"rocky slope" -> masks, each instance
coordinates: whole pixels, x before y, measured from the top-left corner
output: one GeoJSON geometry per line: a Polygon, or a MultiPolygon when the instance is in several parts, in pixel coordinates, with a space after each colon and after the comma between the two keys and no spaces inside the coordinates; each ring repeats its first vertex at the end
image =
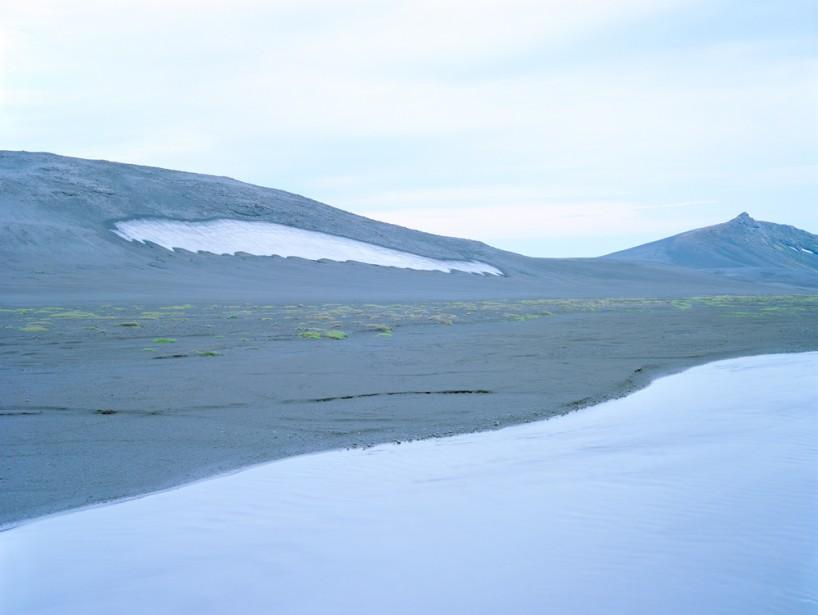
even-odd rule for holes
{"type": "Polygon", "coordinates": [[[755,220],[744,212],[735,218],[725,223],[694,230],[608,255],[607,259],[622,261],[673,265],[693,269],[717,272],[731,276],[760,282],[769,281],[786,282],[797,285],[818,286],[818,236],[803,230],[790,226],[755,220]]]}

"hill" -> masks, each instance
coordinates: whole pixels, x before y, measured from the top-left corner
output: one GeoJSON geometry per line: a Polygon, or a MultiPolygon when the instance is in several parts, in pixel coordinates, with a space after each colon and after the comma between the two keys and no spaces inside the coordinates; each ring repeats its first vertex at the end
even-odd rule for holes
{"type": "Polygon", "coordinates": [[[755,220],[745,212],[728,222],[690,231],[608,255],[604,258],[611,260],[680,266],[685,268],[713,272],[756,282],[787,282],[795,285],[818,286],[818,236],[803,230],[790,226],[755,220]]]}
{"type": "Polygon", "coordinates": [[[658,262],[625,262],[615,259],[538,259],[500,250],[476,241],[430,234],[365,218],[289,192],[252,185],[228,178],[104,161],[85,160],[44,153],[0,152],[0,261],[4,269],[0,287],[5,302],[164,301],[174,300],[287,302],[421,300],[469,298],[627,296],[677,296],[720,292],[742,294],[781,291],[658,262]]]}

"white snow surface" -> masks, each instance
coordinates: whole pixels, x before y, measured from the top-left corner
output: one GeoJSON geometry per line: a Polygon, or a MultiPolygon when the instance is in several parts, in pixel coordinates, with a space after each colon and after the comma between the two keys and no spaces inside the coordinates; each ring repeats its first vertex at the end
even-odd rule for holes
{"type": "Polygon", "coordinates": [[[551,420],[484,433],[291,458],[131,500],[43,518],[0,533],[0,612],[35,614],[322,613],[569,614],[817,614],[818,610],[818,353],[743,358],[714,363],[659,380],[631,396],[551,420]]]}
{"type": "Polygon", "coordinates": [[[344,237],[270,222],[223,219],[204,221],[189,221],[145,218],[116,222],[113,232],[126,240],[142,242],[150,241],[169,250],[182,249],[192,252],[207,252],[220,255],[233,255],[240,252],[262,256],[298,257],[311,260],[352,261],[376,265],[427,271],[461,272],[495,275],[503,275],[500,270],[488,264],[476,261],[442,260],[422,256],[344,237]]]}

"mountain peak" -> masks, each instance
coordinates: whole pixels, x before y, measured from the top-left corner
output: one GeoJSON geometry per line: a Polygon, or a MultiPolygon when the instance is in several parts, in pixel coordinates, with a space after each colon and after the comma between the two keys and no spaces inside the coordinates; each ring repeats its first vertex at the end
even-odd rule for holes
{"type": "Polygon", "coordinates": [[[731,276],[758,281],[773,280],[814,288],[818,283],[818,236],[790,226],[755,220],[745,211],[726,222],[686,232],[610,255],[612,258],[668,264],[703,270],[729,271],[731,276]]]}
{"type": "Polygon", "coordinates": [[[742,224],[753,223],[756,221],[746,212],[742,212],[737,216],[729,221],[732,223],[738,223],[742,224]]]}

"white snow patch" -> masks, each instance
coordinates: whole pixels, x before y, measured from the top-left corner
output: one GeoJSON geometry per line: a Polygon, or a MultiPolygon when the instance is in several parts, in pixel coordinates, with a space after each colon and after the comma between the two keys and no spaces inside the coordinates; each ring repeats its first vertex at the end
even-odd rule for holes
{"type": "Polygon", "coordinates": [[[360,450],[331,452],[287,459],[137,499],[46,518],[0,533],[0,610],[9,613],[158,614],[185,613],[580,613],[587,614],[814,613],[818,611],[818,353],[753,357],[719,362],[665,378],[628,397],[551,420],[497,431],[360,450]]]}
{"type": "Polygon", "coordinates": [[[817,254],[813,251],[802,247],[799,249],[803,252],[811,254],[817,254]]]}
{"type": "Polygon", "coordinates": [[[206,252],[222,255],[231,255],[241,252],[254,255],[265,256],[298,257],[311,260],[354,261],[364,263],[417,270],[450,272],[457,271],[480,274],[503,275],[500,270],[488,264],[476,261],[439,260],[330,234],[267,222],[223,219],[197,222],[159,219],[135,219],[116,223],[114,232],[125,240],[142,242],[150,241],[170,250],[178,248],[194,252],[206,252]]]}

